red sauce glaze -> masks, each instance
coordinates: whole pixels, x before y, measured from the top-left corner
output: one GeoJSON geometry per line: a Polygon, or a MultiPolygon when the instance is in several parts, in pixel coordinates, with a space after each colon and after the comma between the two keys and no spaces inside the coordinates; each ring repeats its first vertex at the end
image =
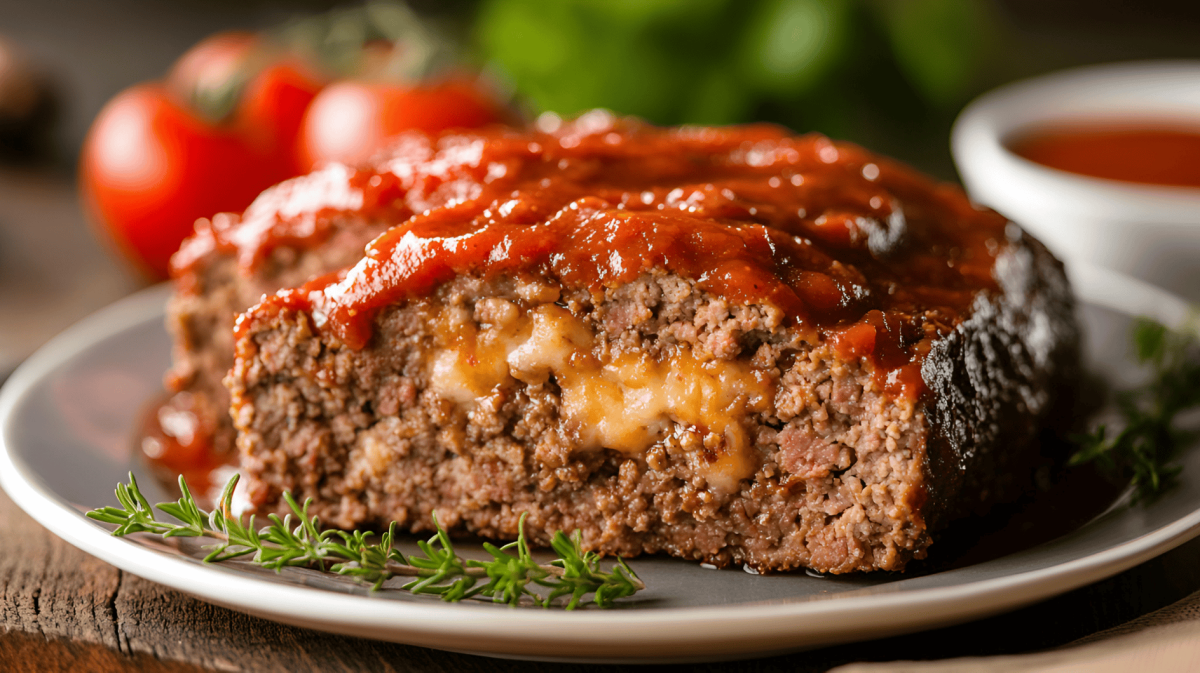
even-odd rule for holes
{"type": "MultiPolygon", "coordinates": [[[[250,266],[272,246],[314,235],[321,219],[349,211],[368,217],[394,217],[399,224],[368,245],[364,259],[346,272],[267,299],[265,307],[286,305],[312,312],[317,325],[356,349],[370,343],[373,316],[386,305],[427,294],[457,275],[540,275],[594,290],[623,283],[656,265],[696,280],[700,287],[735,302],[766,302],[781,308],[793,324],[816,338],[825,333],[846,357],[867,357],[891,392],[913,396],[920,393],[919,365],[925,336],[945,333],[957,325],[979,291],[998,292],[992,273],[995,255],[1006,246],[1004,217],[973,206],[957,187],[938,184],[894,162],[819,135],[794,136],[775,126],[661,129],[595,112],[570,123],[541,122],[541,130],[523,131],[502,128],[440,136],[408,135],[389,157],[330,188],[320,174],[265,195],[246,214],[258,222],[249,230],[212,227],[188,245],[229,248],[250,266]],[[314,191],[319,187],[335,196],[323,202],[314,191]],[[309,208],[297,214],[301,195],[309,208]]],[[[194,256],[185,249],[176,263],[183,270],[194,256]]]]}
{"type": "Polygon", "coordinates": [[[1115,126],[1088,128],[1050,129],[1027,133],[1009,142],[1010,149],[1019,156],[1055,169],[1106,179],[1147,184],[1200,188],[1200,129],[1187,131],[1156,128],[1148,124],[1140,126],[1115,126]]]}
{"type": "Polygon", "coordinates": [[[155,401],[144,410],[140,430],[135,436],[139,442],[138,448],[156,474],[165,481],[173,482],[181,474],[199,497],[215,486],[214,472],[236,460],[236,454],[221,457],[213,449],[211,443],[212,429],[206,427],[191,407],[191,397],[186,392],[155,401]]]}
{"type": "Polygon", "coordinates": [[[364,218],[402,222],[412,214],[395,179],[373,171],[356,171],[339,164],[332,164],[310,174],[285,181],[264,191],[243,214],[221,213],[208,220],[197,220],[195,233],[186,240],[171,259],[171,274],[181,292],[194,292],[198,266],[215,250],[236,255],[242,272],[249,274],[277,248],[288,247],[300,249],[313,247],[323,242],[331,232],[331,220],[359,214],[364,218]]]}

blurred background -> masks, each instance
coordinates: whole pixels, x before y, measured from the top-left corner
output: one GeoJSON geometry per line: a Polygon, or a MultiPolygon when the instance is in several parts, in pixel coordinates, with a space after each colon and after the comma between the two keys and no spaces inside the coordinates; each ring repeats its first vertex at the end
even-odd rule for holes
{"type": "MultiPolygon", "coordinates": [[[[1200,3],[1184,0],[663,0],[414,0],[406,5],[267,0],[43,0],[32,2],[0,1],[0,377],[41,342],[83,315],[162,276],[168,214],[188,227],[197,215],[243,207],[252,194],[215,202],[191,195],[108,194],[87,182],[107,168],[94,154],[137,142],[137,133],[119,123],[80,160],[90,128],[110,100],[139,83],[167,80],[160,98],[141,102],[162,123],[165,105],[210,148],[234,142],[250,121],[242,108],[260,73],[280,62],[295,64],[271,113],[280,120],[293,104],[279,147],[246,150],[245,173],[272,182],[342,152],[365,152],[345,139],[325,137],[312,110],[341,82],[366,82],[376,100],[399,100],[378,83],[402,88],[444,81],[468,82],[480,113],[462,124],[528,119],[545,110],[567,115],[602,106],[661,124],[771,121],[801,132],[818,131],[900,158],[942,179],[956,180],[948,141],[951,123],[967,101],[998,84],[1076,65],[1133,59],[1200,58],[1200,3]],[[173,64],[216,32],[246,30],[195,69],[173,64]]],[[[181,185],[209,185],[185,172],[173,175],[181,185]]],[[[377,118],[369,130],[376,136],[397,130],[377,118]]],[[[166,149],[194,161],[199,149],[173,146],[166,149]]],[[[436,108],[444,92],[419,104],[436,108]]]]}

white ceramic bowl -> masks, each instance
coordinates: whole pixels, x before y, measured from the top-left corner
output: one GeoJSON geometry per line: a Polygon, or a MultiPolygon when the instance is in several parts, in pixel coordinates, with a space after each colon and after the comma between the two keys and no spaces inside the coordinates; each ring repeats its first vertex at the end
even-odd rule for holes
{"type": "Polygon", "coordinates": [[[1045,127],[1060,128],[1076,123],[1153,122],[1168,126],[1200,129],[1200,61],[1156,61],[1094,66],[1060,72],[1001,87],[973,101],[957,119],[952,134],[952,151],[965,186],[974,201],[992,207],[1028,229],[1064,259],[1085,259],[1144,279],[1200,302],[1200,189],[1146,185],[1088,177],[1045,167],[1013,154],[1004,142],[1021,133],[1045,127]]]}

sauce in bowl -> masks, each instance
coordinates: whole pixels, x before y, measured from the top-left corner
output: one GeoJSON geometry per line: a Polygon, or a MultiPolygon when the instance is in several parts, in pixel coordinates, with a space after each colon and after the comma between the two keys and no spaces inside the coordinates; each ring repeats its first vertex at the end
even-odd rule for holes
{"type": "Polygon", "coordinates": [[[1021,134],[1006,143],[1009,149],[1019,156],[1051,168],[1094,177],[1135,183],[1181,187],[1200,188],[1200,128],[1186,130],[1146,124],[1050,128],[1021,134]]]}

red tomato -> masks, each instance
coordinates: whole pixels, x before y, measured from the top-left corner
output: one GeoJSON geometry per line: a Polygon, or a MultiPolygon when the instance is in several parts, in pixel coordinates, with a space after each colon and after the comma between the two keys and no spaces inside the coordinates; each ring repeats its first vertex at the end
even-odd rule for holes
{"type": "Polygon", "coordinates": [[[198,116],[214,124],[236,126],[248,143],[263,153],[279,155],[277,181],[302,172],[294,165],[295,138],[307,107],[324,85],[322,79],[297,57],[288,55],[250,32],[232,31],[210,36],[193,47],[176,62],[167,78],[168,89],[180,100],[194,107],[198,116]]]}
{"type": "Polygon", "coordinates": [[[324,83],[300,62],[291,59],[272,63],[263,69],[248,82],[243,90],[234,115],[234,123],[248,142],[276,159],[272,166],[274,182],[306,172],[295,160],[294,149],[304,115],[310,104],[322,89],[324,83]]]}
{"type": "Polygon", "coordinates": [[[184,238],[192,232],[195,219],[224,211],[242,211],[271,181],[263,167],[266,159],[248,147],[233,130],[210,126],[176,103],[161,84],[143,84],[122,92],[104,107],[92,127],[81,151],[79,180],[84,203],[94,219],[132,260],[155,277],[166,278],[169,259],[184,238]]]}
{"type": "MultiPolygon", "coordinates": [[[[168,88],[182,101],[191,103],[237,84],[261,42],[254,33],[243,31],[228,31],[211,35],[194,46],[176,61],[166,79],[168,88]]],[[[204,114],[217,112],[205,109],[204,114]]],[[[220,115],[229,111],[222,110],[220,115]]]]}
{"type": "Polygon", "coordinates": [[[164,85],[143,85],[126,91],[109,103],[94,123],[81,157],[80,185],[92,216],[130,259],[154,277],[166,277],[170,256],[193,229],[194,220],[223,211],[241,212],[264,188],[302,172],[295,162],[294,146],[305,110],[323,84],[299,62],[266,50],[261,40],[252,33],[230,32],[213,35],[192,48],[174,65],[164,85]]]}
{"type": "Polygon", "coordinates": [[[435,132],[450,128],[475,127],[498,121],[500,117],[498,106],[474,85],[464,80],[449,80],[440,84],[409,86],[386,83],[346,81],[328,86],[313,100],[304,119],[297,146],[298,163],[307,170],[323,162],[334,161],[353,165],[366,160],[390,137],[411,129],[435,132]]]}

